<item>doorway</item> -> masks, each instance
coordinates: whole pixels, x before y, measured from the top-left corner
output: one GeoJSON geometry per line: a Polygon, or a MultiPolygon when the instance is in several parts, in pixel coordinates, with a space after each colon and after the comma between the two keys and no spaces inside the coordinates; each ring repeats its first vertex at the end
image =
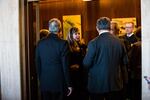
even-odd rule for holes
{"type": "Polygon", "coordinates": [[[132,0],[132,3],[131,1],[123,0],[122,1],[118,0],[115,2],[112,0],[95,0],[87,2],[80,0],[39,0],[41,1],[36,1],[28,2],[28,16],[27,21],[28,19],[27,27],[28,25],[27,31],[28,29],[27,40],[26,39],[28,46],[27,44],[28,50],[27,48],[28,54],[28,81],[29,100],[36,100],[39,98],[38,94],[38,83],[37,79],[35,63],[34,64],[35,54],[35,48],[37,43],[39,39],[39,33],[40,29],[48,29],[48,22],[50,18],[56,17],[60,19],[63,23],[63,16],[66,15],[81,15],[81,23],[82,37],[85,38],[85,42],[87,43],[92,39],[98,35],[96,31],[95,26],[96,20],[100,17],[105,15],[106,16],[112,18],[117,18],[132,17],[136,17],[137,21],[137,26],[141,26],[141,19],[140,4],[140,0],[132,0]],[[128,5],[130,9],[130,11],[124,7],[122,7],[126,5],[128,5]]]}

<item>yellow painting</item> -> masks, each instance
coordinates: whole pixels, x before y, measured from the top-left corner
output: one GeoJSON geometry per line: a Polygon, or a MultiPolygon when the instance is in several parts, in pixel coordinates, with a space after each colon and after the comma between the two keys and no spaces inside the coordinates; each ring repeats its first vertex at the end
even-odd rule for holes
{"type": "Polygon", "coordinates": [[[66,15],[64,16],[63,17],[63,38],[66,39],[67,39],[67,36],[70,28],[73,27],[77,27],[79,29],[80,35],[80,39],[82,35],[81,32],[81,15],[66,15]]]}
{"type": "MultiPolygon", "coordinates": [[[[117,23],[120,30],[119,36],[120,35],[124,35],[125,31],[124,23],[125,24],[127,22],[133,22],[135,26],[137,25],[136,20],[136,18],[134,17],[130,17],[132,18],[112,18],[112,22],[113,21],[117,23]]],[[[134,27],[134,29],[135,29],[135,28],[134,27]]]]}

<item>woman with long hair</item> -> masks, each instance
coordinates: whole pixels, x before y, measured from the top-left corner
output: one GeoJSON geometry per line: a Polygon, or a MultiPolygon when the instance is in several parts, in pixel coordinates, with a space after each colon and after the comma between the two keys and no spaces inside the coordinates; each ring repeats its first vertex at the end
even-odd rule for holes
{"type": "Polygon", "coordinates": [[[71,28],[70,29],[68,34],[68,38],[67,38],[70,48],[71,53],[70,54],[70,70],[71,78],[73,86],[73,92],[71,96],[70,95],[70,100],[87,100],[85,99],[86,97],[86,92],[84,91],[86,86],[85,84],[86,82],[85,71],[84,73],[82,62],[86,52],[86,46],[84,42],[80,40],[80,33],[78,28],[74,27],[73,27],[71,28]]]}

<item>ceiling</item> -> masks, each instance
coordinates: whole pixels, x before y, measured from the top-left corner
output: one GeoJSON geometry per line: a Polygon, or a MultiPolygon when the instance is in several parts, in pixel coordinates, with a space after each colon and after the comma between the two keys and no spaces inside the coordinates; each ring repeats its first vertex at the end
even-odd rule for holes
{"type": "MultiPolygon", "coordinates": [[[[67,2],[70,1],[68,2],[73,1],[84,1],[82,0],[38,0],[41,2],[67,2]]],[[[94,1],[100,1],[98,0],[91,0],[94,1]]]]}

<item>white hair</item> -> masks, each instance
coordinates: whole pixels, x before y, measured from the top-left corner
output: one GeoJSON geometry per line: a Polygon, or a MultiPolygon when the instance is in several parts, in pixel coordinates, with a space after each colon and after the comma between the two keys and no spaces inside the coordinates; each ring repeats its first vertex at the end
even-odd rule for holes
{"type": "Polygon", "coordinates": [[[54,18],[50,20],[49,23],[49,31],[52,33],[58,34],[56,33],[60,32],[61,28],[61,23],[59,19],[55,18],[54,18]]]}

